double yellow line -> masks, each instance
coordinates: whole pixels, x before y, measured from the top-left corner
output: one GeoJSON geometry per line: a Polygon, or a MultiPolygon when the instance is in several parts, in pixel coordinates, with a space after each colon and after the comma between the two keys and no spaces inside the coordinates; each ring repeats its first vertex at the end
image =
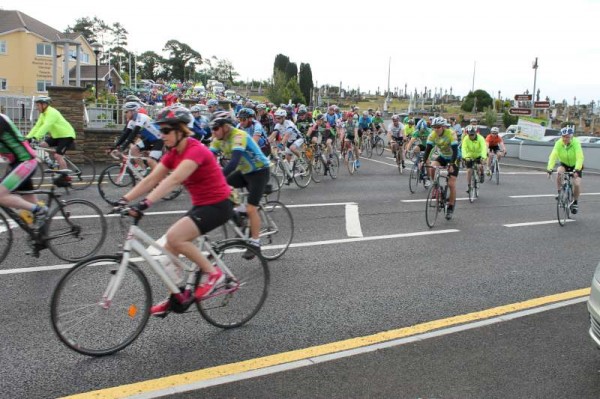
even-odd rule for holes
{"type": "Polygon", "coordinates": [[[316,357],[368,346],[462,324],[496,317],[541,306],[586,296],[590,295],[590,289],[586,288],[538,298],[475,312],[427,322],[407,327],[374,334],[277,354],[175,375],[75,395],[66,397],[70,399],[107,398],[126,398],[132,396],[200,382],[222,377],[232,376],[238,374],[316,357]]]}

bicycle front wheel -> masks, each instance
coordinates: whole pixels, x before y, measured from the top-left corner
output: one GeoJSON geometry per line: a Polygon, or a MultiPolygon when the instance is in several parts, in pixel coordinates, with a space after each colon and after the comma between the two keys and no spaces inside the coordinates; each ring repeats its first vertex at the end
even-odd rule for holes
{"type": "Polygon", "coordinates": [[[179,185],[174,189],[170,192],[170,193],[163,197],[161,198],[166,201],[175,199],[176,198],[182,193],[184,188],[183,185],[179,185]]]}
{"type": "Polygon", "coordinates": [[[497,158],[496,157],[494,164],[494,170],[496,182],[497,185],[499,185],[500,179],[500,168],[499,163],[497,158]]]}
{"type": "Polygon", "coordinates": [[[477,179],[477,173],[475,169],[472,169],[470,186],[468,192],[469,202],[472,204],[477,196],[477,187],[478,183],[477,179]]]}
{"type": "Polygon", "coordinates": [[[54,255],[65,261],[76,262],[93,255],[100,249],[105,240],[107,232],[107,224],[101,210],[94,204],[88,201],[80,199],[74,199],[63,202],[60,206],[52,209],[42,229],[42,233],[45,238],[46,245],[54,255]]]}
{"type": "Polygon", "coordinates": [[[51,302],[51,323],[54,331],[60,340],[71,349],[82,354],[92,356],[105,356],[120,351],[132,343],[144,329],[150,315],[149,311],[152,303],[151,290],[147,279],[141,270],[133,263],[128,264],[117,292],[111,301],[107,301],[105,297],[107,287],[116,281],[116,273],[120,265],[121,257],[103,255],[79,262],[61,278],[52,295],[51,302]]]}
{"type": "Polygon", "coordinates": [[[118,164],[107,166],[100,174],[97,185],[100,196],[108,203],[112,204],[120,199],[124,195],[131,190],[131,188],[137,183],[133,174],[129,169],[121,169],[125,167],[118,164]]]}
{"type": "Polygon", "coordinates": [[[373,154],[373,145],[371,138],[367,137],[364,142],[365,144],[365,151],[368,158],[371,158],[373,154]]]}
{"type": "Polygon", "coordinates": [[[32,180],[33,189],[36,190],[40,189],[44,181],[45,174],[44,173],[44,169],[42,163],[38,161],[36,169],[30,177],[32,180]]]}
{"type": "Polygon", "coordinates": [[[316,154],[319,156],[314,156],[312,159],[312,173],[311,177],[312,179],[315,183],[319,183],[321,182],[324,175],[324,171],[325,171],[323,164],[321,160],[321,154],[316,154]]]}
{"type": "Polygon", "coordinates": [[[346,165],[349,172],[352,176],[354,174],[355,168],[354,155],[352,151],[353,150],[348,150],[346,158],[346,165]]]}
{"type": "Polygon", "coordinates": [[[228,240],[217,244],[215,250],[226,267],[223,271],[226,275],[225,281],[219,286],[208,297],[196,302],[197,308],[204,319],[214,326],[227,329],[243,325],[256,315],[266,300],[270,278],[267,262],[255,247],[242,240],[228,240]],[[251,259],[244,259],[243,254],[248,250],[256,255],[251,259]]]}
{"type": "Polygon", "coordinates": [[[11,226],[5,217],[1,212],[0,215],[0,263],[5,259],[12,245],[13,237],[12,227],[11,226]]]}
{"type": "Polygon", "coordinates": [[[409,189],[411,193],[415,193],[418,186],[419,180],[419,174],[420,172],[417,164],[414,164],[411,170],[409,177],[409,189]]]}
{"type": "Polygon", "coordinates": [[[339,165],[339,157],[337,153],[334,153],[333,157],[331,159],[330,157],[330,162],[328,166],[329,168],[328,173],[329,171],[329,175],[332,179],[336,179],[338,175],[339,165]]]}
{"type": "Polygon", "coordinates": [[[305,157],[301,157],[294,160],[293,173],[293,179],[297,186],[301,188],[306,188],[310,184],[312,172],[312,167],[305,157]]]}
{"type": "Polygon", "coordinates": [[[381,137],[377,136],[376,135],[374,142],[375,152],[380,156],[383,154],[384,150],[384,141],[381,137]]]}
{"type": "Polygon", "coordinates": [[[288,208],[282,203],[278,201],[270,201],[259,207],[259,214],[261,221],[261,229],[259,235],[261,242],[261,252],[265,259],[274,260],[282,256],[288,249],[293,239],[294,233],[294,223],[292,215],[288,208]]]}
{"type": "Polygon", "coordinates": [[[558,195],[557,204],[557,218],[560,226],[565,226],[566,221],[569,217],[569,202],[568,195],[565,190],[561,190],[558,195]]]}
{"type": "Polygon", "coordinates": [[[429,228],[433,228],[436,222],[438,215],[442,208],[441,203],[441,188],[437,184],[433,184],[430,188],[427,196],[426,203],[426,223],[429,228]]]}
{"type": "Polygon", "coordinates": [[[67,163],[67,167],[73,171],[72,179],[71,183],[72,189],[77,190],[81,190],[85,189],[91,185],[95,180],[96,172],[94,163],[92,159],[85,155],[81,155],[81,161],[75,163],[71,159],[64,158],[67,163]]]}

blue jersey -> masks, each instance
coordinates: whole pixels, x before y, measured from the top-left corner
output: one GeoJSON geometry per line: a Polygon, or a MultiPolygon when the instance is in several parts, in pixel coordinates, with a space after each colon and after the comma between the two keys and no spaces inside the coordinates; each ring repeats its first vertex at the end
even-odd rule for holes
{"type": "Polygon", "coordinates": [[[359,116],[358,124],[359,128],[365,129],[369,128],[372,123],[372,118],[368,116],[367,117],[363,116],[361,116],[360,118],[359,116]]]}
{"type": "Polygon", "coordinates": [[[246,131],[251,137],[260,136],[260,137],[257,143],[261,149],[267,145],[268,139],[265,131],[261,123],[255,120],[253,120],[251,125],[244,129],[241,128],[239,124],[238,124],[237,128],[246,131]]]}

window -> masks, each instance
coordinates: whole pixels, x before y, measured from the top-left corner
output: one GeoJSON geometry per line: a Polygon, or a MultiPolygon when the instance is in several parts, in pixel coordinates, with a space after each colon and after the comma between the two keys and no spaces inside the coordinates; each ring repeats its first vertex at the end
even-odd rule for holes
{"type": "Polygon", "coordinates": [[[47,92],[47,86],[49,86],[53,83],[50,81],[37,81],[37,92],[47,92]]]}
{"type": "Polygon", "coordinates": [[[5,40],[0,40],[0,54],[7,54],[7,44],[5,40]]]}
{"type": "Polygon", "coordinates": [[[4,78],[0,78],[0,91],[6,91],[8,86],[7,81],[8,80],[4,78]]]}
{"type": "MultiPolygon", "coordinates": [[[[86,53],[82,52],[80,54],[80,61],[83,63],[89,64],[90,62],[90,55],[86,53]]],[[[76,60],[76,49],[75,51],[74,49],[69,51],[71,59],[74,60],[76,60]]]]}
{"type": "Polygon", "coordinates": [[[36,47],[36,55],[41,56],[52,56],[52,45],[48,43],[38,43],[36,47]]]}

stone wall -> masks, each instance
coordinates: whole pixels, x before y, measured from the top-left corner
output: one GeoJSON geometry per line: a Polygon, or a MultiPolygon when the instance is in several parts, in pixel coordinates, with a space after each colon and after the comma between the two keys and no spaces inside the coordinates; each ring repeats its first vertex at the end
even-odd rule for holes
{"type": "Polygon", "coordinates": [[[96,162],[116,162],[111,156],[106,153],[107,148],[112,147],[116,138],[123,132],[119,129],[111,129],[85,128],[85,153],[96,162]]]}
{"type": "Polygon", "coordinates": [[[66,154],[76,162],[80,161],[78,154],[82,153],[86,153],[84,125],[84,98],[85,88],[70,86],[48,86],[48,94],[52,99],[51,106],[57,109],[63,116],[73,127],[76,133],[76,151],[70,151],[66,154]]]}

